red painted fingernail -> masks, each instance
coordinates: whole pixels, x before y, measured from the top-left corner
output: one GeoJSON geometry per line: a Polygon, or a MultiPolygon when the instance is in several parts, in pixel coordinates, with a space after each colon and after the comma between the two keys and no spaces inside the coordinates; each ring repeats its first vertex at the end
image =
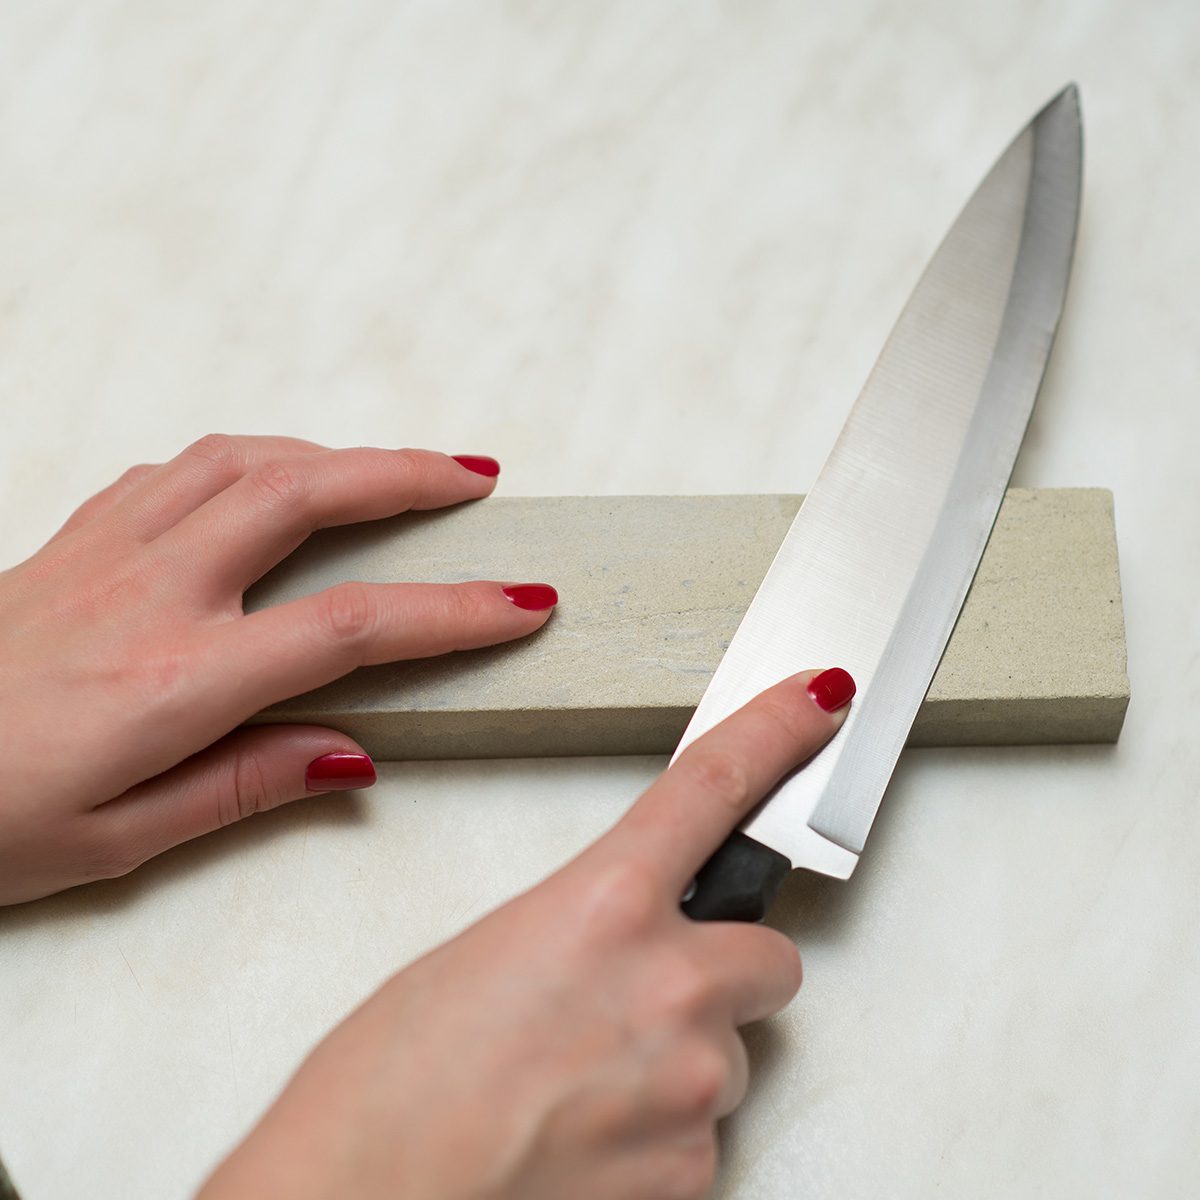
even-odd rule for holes
{"type": "Polygon", "coordinates": [[[465,455],[452,455],[453,459],[467,469],[481,475],[489,477],[496,477],[500,472],[500,465],[496,459],[487,456],[465,455]]]}
{"type": "Polygon", "coordinates": [[[543,611],[557,605],[558,595],[555,588],[546,584],[521,584],[506,586],[502,589],[505,596],[517,607],[526,610],[543,611]]]}
{"type": "Polygon", "coordinates": [[[376,782],[376,773],[371,757],[360,753],[335,752],[320,756],[308,764],[305,776],[305,786],[309,791],[318,792],[367,788],[376,782]]]}
{"type": "Polygon", "coordinates": [[[848,704],[856,692],[856,685],[851,675],[842,668],[833,668],[822,671],[807,683],[807,692],[817,705],[827,712],[833,713],[848,704]]]}

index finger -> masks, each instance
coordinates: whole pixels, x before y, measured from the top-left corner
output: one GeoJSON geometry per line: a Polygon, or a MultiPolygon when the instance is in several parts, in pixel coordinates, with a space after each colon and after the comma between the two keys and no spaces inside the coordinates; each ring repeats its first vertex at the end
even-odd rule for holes
{"type": "Polygon", "coordinates": [[[234,483],[265,459],[316,453],[326,448],[302,439],[278,436],[210,434],[197,440],[173,458],[140,477],[104,516],[108,531],[124,539],[145,544],[172,528],[190,513],[234,483]]]}
{"type": "Polygon", "coordinates": [[[846,671],[836,668],[826,671],[808,670],[770,687],[689,746],[676,761],[633,806],[608,836],[622,844],[618,849],[660,863],[662,880],[676,898],[693,878],[697,870],[783,776],[813,756],[843,724],[855,687],[846,671]]]}
{"type": "Polygon", "coordinates": [[[498,467],[494,460],[471,456],[472,467],[449,455],[423,450],[356,447],[267,460],[195,510],[157,540],[154,553],[188,564],[196,562],[198,549],[202,547],[205,584],[221,600],[231,592],[242,593],[319,528],[379,519],[412,510],[429,510],[487,496],[495,486],[498,467]],[[491,467],[485,475],[479,464],[491,467]]]}

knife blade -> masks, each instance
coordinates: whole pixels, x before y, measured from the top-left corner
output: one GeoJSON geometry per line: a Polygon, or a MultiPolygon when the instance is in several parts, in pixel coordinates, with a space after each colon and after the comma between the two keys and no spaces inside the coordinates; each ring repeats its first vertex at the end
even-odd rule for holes
{"type": "Polygon", "coordinates": [[[1078,89],[1071,83],[1038,112],[1004,152],[963,209],[918,281],[829,455],[705,692],[675,755],[762,690],[800,670],[839,664],[851,672],[858,686],[855,703],[835,739],[805,766],[786,778],[704,866],[682,904],[694,919],[761,919],[788,871],[797,866],[845,880],[854,870],[901,750],[949,639],[991,531],[1044,374],[1062,311],[1075,243],[1082,174],[1082,129],[1078,89]]]}

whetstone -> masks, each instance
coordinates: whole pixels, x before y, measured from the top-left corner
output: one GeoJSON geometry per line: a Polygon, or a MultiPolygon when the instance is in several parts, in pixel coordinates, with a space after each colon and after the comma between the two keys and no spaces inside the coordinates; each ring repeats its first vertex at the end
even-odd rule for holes
{"type": "MultiPolygon", "coordinates": [[[[299,597],[344,580],[453,582],[477,579],[550,582],[560,590],[560,605],[542,631],[519,642],[432,659],[370,667],[260,713],[255,722],[315,722],[345,731],[378,759],[668,753],[673,749],[802,501],[800,496],[501,498],[317,533],[246,595],[248,611],[299,597]]],[[[1116,741],[1129,697],[1111,493],[1099,489],[1009,490],[962,613],[908,741],[920,746],[1116,741]]]]}

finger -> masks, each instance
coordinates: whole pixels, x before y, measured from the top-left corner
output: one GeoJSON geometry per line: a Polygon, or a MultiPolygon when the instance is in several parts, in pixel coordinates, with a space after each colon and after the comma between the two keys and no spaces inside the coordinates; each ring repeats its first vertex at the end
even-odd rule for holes
{"type": "Polygon", "coordinates": [[[495,487],[495,477],[465,466],[448,455],[428,451],[358,448],[326,451],[297,457],[273,457],[261,462],[245,476],[193,512],[159,540],[161,550],[189,563],[196,559],[198,547],[203,547],[204,580],[217,599],[240,594],[318,528],[386,517],[407,511],[433,509],[487,496],[495,487]]]}
{"type": "Polygon", "coordinates": [[[114,535],[138,542],[149,542],[174,526],[187,515],[236,482],[266,458],[296,457],[323,451],[324,447],[300,439],[270,436],[235,436],[214,434],[201,438],[154,472],[138,481],[106,515],[105,523],[114,535]]]}
{"type": "Polygon", "coordinates": [[[722,1119],[732,1113],[744,1100],[748,1090],[750,1074],[748,1054],[744,1041],[736,1029],[730,1029],[727,1034],[725,1040],[729,1065],[727,1079],[717,1098],[715,1116],[722,1119]]]}
{"type": "Polygon", "coordinates": [[[250,816],[318,792],[368,787],[376,781],[372,761],[355,741],[333,730],[310,726],[264,726],[236,731],[168,771],[137,786],[94,810],[95,836],[118,848],[117,855],[130,869],[169,848],[250,816]]]}
{"type": "Polygon", "coordinates": [[[131,491],[133,487],[157,469],[162,464],[138,464],[128,469],[114,482],[77,507],[64,523],[48,541],[53,542],[75,531],[106,512],[131,491]]]}
{"type": "Polygon", "coordinates": [[[749,1065],[745,1045],[733,1026],[727,1024],[695,1030],[691,1037],[673,1037],[664,1047],[641,1086],[631,1090],[636,1094],[632,1123],[639,1133],[660,1141],[673,1130],[702,1128],[735,1109],[745,1097],[749,1079],[749,1065]]]}
{"type": "Polygon", "coordinates": [[[736,1028],[775,1014],[792,1000],[802,984],[801,956],[792,941],[782,933],[765,926],[731,922],[704,924],[688,922],[699,961],[719,971],[715,1002],[720,1017],[736,1028]]]}
{"type": "Polygon", "coordinates": [[[784,775],[813,756],[834,734],[844,721],[854,685],[848,674],[836,668],[830,672],[805,671],[769,688],[693,743],[649,789],[604,840],[613,839],[606,848],[656,862],[667,890],[678,897],[702,864],[784,775]],[[833,712],[824,707],[839,703],[833,712]]]}
{"type": "Polygon", "coordinates": [[[198,688],[217,711],[226,714],[236,709],[240,720],[277,701],[325,684],[360,666],[424,657],[492,645],[528,635],[544,625],[559,597],[552,587],[542,584],[504,585],[498,582],[473,582],[461,584],[342,584],[312,596],[250,614],[217,628],[197,672],[198,688]]]}

